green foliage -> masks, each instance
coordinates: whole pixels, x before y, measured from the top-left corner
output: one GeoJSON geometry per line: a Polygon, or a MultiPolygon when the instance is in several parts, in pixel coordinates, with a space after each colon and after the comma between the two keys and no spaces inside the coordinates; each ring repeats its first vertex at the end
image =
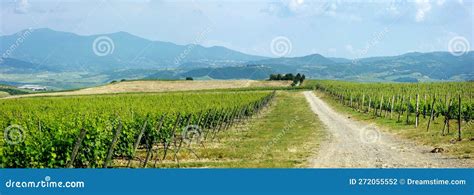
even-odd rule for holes
{"type": "Polygon", "coordinates": [[[91,96],[30,98],[0,100],[0,129],[5,129],[12,125],[20,125],[24,131],[24,141],[16,144],[2,143],[1,158],[2,167],[63,167],[70,161],[75,142],[82,129],[86,129],[86,135],[73,165],[75,167],[103,167],[115,131],[121,123],[122,126],[121,133],[113,154],[114,157],[130,157],[133,152],[133,146],[142,128],[146,128],[141,145],[152,142],[168,142],[172,140],[174,133],[179,133],[188,124],[198,125],[202,128],[213,128],[223,123],[229,122],[240,113],[244,116],[252,115],[274,95],[270,92],[211,92],[207,93],[176,93],[144,94],[101,95],[91,96]]]}
{"type": "Polygon", "coordinates": [[[4,88],[0,87],[0,91],[6,92],[10,94],[11,95],[17,95],[28,94],[29,92],[13,88],[4,88]]]}
{"type": "Polygon", "coordinates": [[[468,122],[474,118],[474,103],[472,99],[474,83],[470,82],[415,83],[359,83],[339,81],[311,81],[315,88],[326,92],[330,94],[341,102],[354,108],[361,109],[367,113],[369,105],[375,111],[377,108],[380,116],[380,104],[383,111],[392,111],[398,113],[416,113],[416,98],[418,94],[418,102],[419,114],[426,116],[430,114],[432,110],[435,117],[444,116],[453,119],[459,117],[459,106],[461,106],[461,116],[464,121],[468,122]],[[461,105],[459,105],[459,96],[461,99],[461,105]]]}
{"type": "Polygon", "coordinates": [[[294,82],[290,85],[292,86],[296,86],[302,84],[305,79],[306,78],[304,74],[297,73],[296,75],[291,74],[293,73],[289,73],[287,74],[283,74],[285,75],[279,74],[270,74],[269,79],[270,80],[290,80],[294,82]]]}

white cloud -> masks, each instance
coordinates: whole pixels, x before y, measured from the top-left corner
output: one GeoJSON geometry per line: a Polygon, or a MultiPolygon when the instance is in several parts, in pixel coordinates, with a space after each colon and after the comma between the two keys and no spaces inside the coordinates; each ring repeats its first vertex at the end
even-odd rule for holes
{"type": "Polygon", "coordinates": [[[427,13],[431,10],[431,4],[429,0],[416,0],[415,2],[417,9],[415,20],[418,22],[421,22],[425,20],[425,17],[427,13]]]}
{"type": "Polygon", "coordinates": [[[267,7],[261,11],[268,13],[273,14],[284,17],[293,16],[315,16],[320,15],[333,10],[331,7],[331,3],[326,1],[316,1],[294,0],[280,0],[282,1],[273,2],[269,3],[267,7]]]}
{"type": "Polygon", "coordinates": [[[296,12],[303,6],[304,6],[304,0],[290,0],[288,3],[288,7],[291,11],[296,12]]]}
{"type": "Polygon", "coordinates": [[[394,4],[390,4],[386,9],[387,12],[392,15],[399,15],[400,13],[398,6],[397,6],[394,4]]]}
{"type": "Polygon", "coordinates": [[[29,0],[16,0],[16,3],[15,12],[18,13],[22,14],[27,13],[30,7],[30,5],[28,1],[29,0]]]}
{"type": "Polygon", "coordinates": [[[444,5],[445,1],[446,0],[438,0],[437,3],[438,6],[440,6],[444,5]]]}

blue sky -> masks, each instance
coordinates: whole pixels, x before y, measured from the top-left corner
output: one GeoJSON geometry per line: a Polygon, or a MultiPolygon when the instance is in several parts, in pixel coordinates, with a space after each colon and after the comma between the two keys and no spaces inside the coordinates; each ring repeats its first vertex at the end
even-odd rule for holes
{"type": "Polygon", "coordinates": [[[222,0],[178,1],[153,0],[1,0],[1,21],[0,35],[12,34],[27,28],[50,28],[55,30],[71,32],[83,35],[98,34],[123,31],[152,40],[165,41],[181,44],[197,43],[207,46],[223,46],[250,54],[274,56],[271,50],[271,41],[278,37],[284,37],[291,42],[291,51],[286,53],[286,56],[299,56],[317,53],[327,56],[354,58],[376,56],[395,55],[415,51],[423,52],[448,50],[449,41],[456,37],[462,37],[474,48],[474,31],[473,12],[474,5],[472,0],[418,0],[414,1],[392,0],[381,1],[367,0],[336,0],[332,1],[308,0],[222,0]]]}

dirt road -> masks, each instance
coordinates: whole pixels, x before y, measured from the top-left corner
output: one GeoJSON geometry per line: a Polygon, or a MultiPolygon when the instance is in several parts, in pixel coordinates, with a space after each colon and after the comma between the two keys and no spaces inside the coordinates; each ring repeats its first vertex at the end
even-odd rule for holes
{"type": "Polygon", "coordinates": [[[307,90],[304,94],[313,111],[326,126],[329,133],[329,138],[326,142],[322,144],[317,156],[311,160],[312,167],[354,167],[377,168],[384,167],[388,168],[395,167],[474,167],[473,160],[449,158],[439,153],[429,153],[433,148],[418,145],[408,140],[401,139],[390,134],[379,131],[375,125],[364,124],[353,120],[335,111],[319,98],[311,92],[307,90]]]}

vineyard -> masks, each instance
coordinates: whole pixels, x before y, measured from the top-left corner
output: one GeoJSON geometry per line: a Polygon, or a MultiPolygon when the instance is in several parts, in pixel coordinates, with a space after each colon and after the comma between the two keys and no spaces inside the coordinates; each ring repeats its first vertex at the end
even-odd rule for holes
{"type": "Polygon", "coordinates": [[[473,82],[420,83],[360,83],[337,81],[319,81],[315,83],[315,88],[328,94],[341,104],[351,108],[356,111],[377,117],[395,120],[399,123],[403,123],[407,125],[412,125],[422,131],[438,131],[441,136],[454,135],[459,142],[464,138],[472,139],[468,136],[463,138],[463,132],[468,132],[471,137],[474,127],[472,124],[474,117],[474,103],[472,99],[474,84],[473,82]],[[440,129],[433,130],[433,122],[442,119],[442,124],[440,129]],[[420,126],[421,119],[425,121],[426,126],[420,126]]]}
{"type": "Polygon", "coordinates": [[[0,128],[5,130],[3,134],[1,153],[2,167],[56,168],[61,167],[114,167],[114,160],[120,159],[128,162],[126,166],[131,166],[131,161],[137,161],[144,167],[158,163],[165,158],[172,158],[179,164],[178,153],[182,150],[194,150],[191,148],[204,146],[204,142],[215,140],[218,134],[239,122],[247,119],[257,113],[269,103],[274,96],[276,92],[202,92],[200,93],[181,93],[139,94],[82,96],[68,97],[52,97],[9,99],[0,100],[0,128]],[[144,157],[137,157],[137,150],[144,151],[144,157]]]}

